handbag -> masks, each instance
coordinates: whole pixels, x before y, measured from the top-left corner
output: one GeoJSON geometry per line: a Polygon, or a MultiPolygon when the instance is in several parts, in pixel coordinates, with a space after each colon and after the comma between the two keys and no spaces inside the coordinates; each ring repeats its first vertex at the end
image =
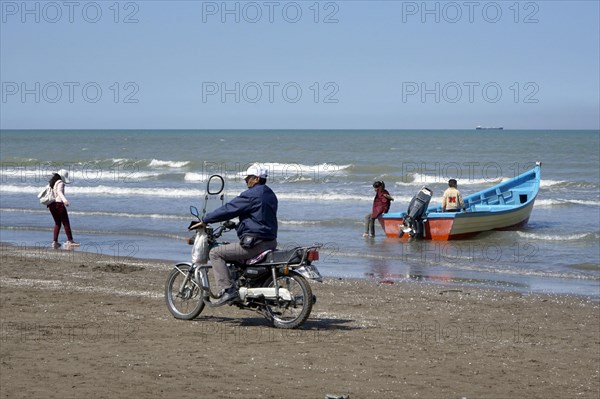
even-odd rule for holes
{"type": "Polygon", "coordinates": [[[47,206],[54,202],[55,202],[56,198],[55,199],[54,190],[50,187],[49,183],[38,195],[39,200],[41,205],[47,206]]]}

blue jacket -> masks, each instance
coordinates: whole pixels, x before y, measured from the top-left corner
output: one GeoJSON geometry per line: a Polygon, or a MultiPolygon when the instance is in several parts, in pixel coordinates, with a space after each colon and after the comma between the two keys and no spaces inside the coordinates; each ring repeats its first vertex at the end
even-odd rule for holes
{"type": "Polygon", "coordinates": [[[259,238],[263,240],[275,240],[277,236],[278,225],[277,216],[278,200],[275,194],[268,186],[258,184],[243,192],[237,197],[219,208],[206,214],[203,218],[203,223],[214,223],[228,220],[238,217],[240,222],[237,231],[238,238],[241,238],[246,235],[251,235],[259,238]]]}

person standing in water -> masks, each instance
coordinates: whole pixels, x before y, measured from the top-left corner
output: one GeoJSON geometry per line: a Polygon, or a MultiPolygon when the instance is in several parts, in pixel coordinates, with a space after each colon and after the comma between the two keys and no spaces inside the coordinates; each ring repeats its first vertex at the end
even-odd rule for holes
{"type": "Polygon", "coordinates": [[[373,183],[373,187],[375,190],[375,196],[373,202],[372,211],[365,216],[365,230],[363,237],[375,237],[375,220],[383,214],[388,212],[393,199],[385,188],[385,183],[382,181],[377,181],[373,183]]]}

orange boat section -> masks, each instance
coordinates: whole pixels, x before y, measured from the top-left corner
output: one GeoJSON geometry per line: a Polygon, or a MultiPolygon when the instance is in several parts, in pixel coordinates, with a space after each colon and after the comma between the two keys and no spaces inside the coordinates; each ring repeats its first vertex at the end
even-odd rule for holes
{"type": "MultiPolygon", "coordinates": [[[[425,223],[425,238],[430,240],[439,241],[447,241],[451,239],[455,239],[466,238],[472,236],[477,233],[452,235],[451,233],[454,220],[452,217],[447,219],[436,219],[434,224],[430,223],[425,223]]],[[[407,234],[405,234],[399,238],[400,228],[403,224],[403,219],[384,219],[380,218],[379,220],[382,227],[386,233],[386,237],[391,237],[398,238],[403,241],[408,241],[411,237],[407,234]]]]}

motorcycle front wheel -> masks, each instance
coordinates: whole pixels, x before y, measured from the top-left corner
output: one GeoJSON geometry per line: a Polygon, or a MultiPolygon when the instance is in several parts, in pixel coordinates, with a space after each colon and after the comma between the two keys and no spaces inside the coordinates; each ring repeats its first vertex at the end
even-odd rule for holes
{"type": "Polygon", "coordinates": [[[195,318],[201,313],[204,308],[205,304],[203,300],[203,290],[198,287],[193,280],[193,276],[189,274],[191,266],[187,264],[178,264],[171,272],[168,277],[165,286],[165,298],[167,306],[172,315],[178,319],[191,320],[195,318]]]}
{"type": "MultiPolygon", "coordinates": [[[[280,299],[279,301],[269,300],[265,307],[265,316],[276,328],[291,329],[296,328],[302,325],[307,319],[311,313],[313,302],[313,296],[311,287],[305,278],[297,274],[290,274],[286,276],[278,276],[277,281],[280,288],[285,288],[290,292],[292,299],[291,301],[280,299]]],[[[275,285],[271,277],[266,284],[267,287],[274,287],[275,285]]]]}

